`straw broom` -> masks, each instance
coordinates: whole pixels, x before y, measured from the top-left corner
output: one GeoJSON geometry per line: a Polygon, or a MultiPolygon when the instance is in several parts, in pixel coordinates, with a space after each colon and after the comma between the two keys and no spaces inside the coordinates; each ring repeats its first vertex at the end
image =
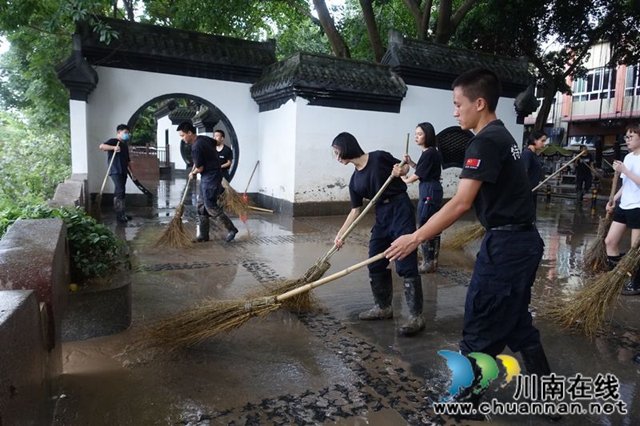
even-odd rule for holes
{"type": "Polygon", "coordinates": [[[255,172],[258,166],[260,161],[258,160],[256,163],[256,164],[253,169],[247,184],[244,191],[242,195],[242,199],[246,202],[248,202],[248,198],[247,193],[249,187],[255,172]]]}
{"type": "MultiPolygon", "coordinates": [[[[102,218],[101,215],[101,211],[102,197],[103,193],[108,177],[116,156],[118,152],[114,150],[110,161],[104,178],[101,187],[99,194],[96,197],[93,204],[92,203],[91,215],[97,222],[101,222],[102,218]]],[[[115,146],[119,147],[120,140],[118,140],[115,146]]]]}
{"type": "MultiPolygon", "coordinates": [[[[607,259],[605,239],[612,220],[612,216],[610,212],[607,212],[605,216],[600,218],[596,236],[594,241],[587,249],[584,256],[584,265],[587,270],[596,272],[605,271],[607,268],[607,259]]],[[[609,203],[613,202],[620,173],[616,171],[612,182],[609,200],[609,203]]]]}
{"type": "MultiPolygon", "coordinates": [[[[483,237],[486,231],[480,223],[468,225],[457,229],[451,233],[449,238],[442,242],[442,247],[446,249],[461,249],[476,240],[483,237]]],[[[557,175],[580,157],[587,152],[583,151],[556,171],[533,188],[532,192],[536,191],[543,185],[557,175]]]]}
{"type": "Polygon", "coordinates": [[[601,329],[608,310],[618,298],[625,285],[634,274],[640,262],[640,239],[638,239],[629,251],[612,271],[602,274],[587,282],[586,286],[574,297],[568,302],[558,308],[549,311],[548,315],[565,327],[574,326],[590,337],[594,337],[597,332],[601,329]]]}
{"type": "Polygon", "coordinates": [[[219,197],[221,203],[227,210],[236,214],[239,216],[246,216],[248,212],[249,208],[249,202],[244,200],[237,191],[233,189],[227,180],[224,177],[222,180],[222,185],[225,190],[219,197]]]}
{"type": "MultiPolygon", "coordinates": [[[[312,265],[302,277],[298,279],[284,281],[272,287],[270,294],[275,295],[280,293],[289,291],[307,283],[321,278],[324,274],[332,265],[328,262],[330,257],[338,251],[338,247],[334,244],[330,250],[323,256],[318,259],[314,265],[312,265]]],[[[384,192],[395,178],[392,173],[379,190],[363,210],[349,226],[342,235],[342,241],[345,241],[348,236],[374,205],[376,205],[384,192]]],[[[299,311],[304,310],[309,310],[313,304],[309,293],[304,293],[299,297],[294,298],[287,302],[290,307],[299,311]]],[[[411,134],[407,133],[406,148],[405,152],[408,152],[409,138],[411,134]]],[[[404,160],[399,163],[400,168],[407,163],[404,160]]]]}
{"type": "Polygon", "coordinates": [[[184,203],[192,179],[189,177],[180,203],[177,207],[174,215],[168,227],[156,242],[156,246],[166,246],[176,248],[187,248],[192,247],[192,243],[186,232],[186,231],[183,225],[182,218],[184,211],[184,203]]]}
{"type": "Polygon", "coordinates": [[[189,346],[194,345],[218,334],[231,331],[240,327],[253,317],[264,317],[284,306],[285,301],[307,292],[319,286],[345,276],[384,257],[384,252],[324,278],[312,282],[276,296],[265,296],[244,300],[218,301],[210,299],[195,309],[188,309],[149,328],[144,331],[142,337],[135,346],[139,348],[147,348],[157,346],[172,349],[182,346],[189,346]]]}

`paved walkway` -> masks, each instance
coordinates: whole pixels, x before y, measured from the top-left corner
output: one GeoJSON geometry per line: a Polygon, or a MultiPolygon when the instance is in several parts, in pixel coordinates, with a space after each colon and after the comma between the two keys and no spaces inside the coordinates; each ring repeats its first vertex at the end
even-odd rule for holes
{"type": "MultiPolygon", "coordinates": [[[[301,276],[329,248],[345,217],[313,217],[295,218],[255,213],[245,222],[232,218],[240,232],[234,242],[226,243],[213,231],[214,241],[183,250],[155,248],[154,243],[170,219],[184,188],[184,181],[161,182],[161,204],[156,208],[132,210],[134,221],[117,229],[105,211],[105,220],[130,244],[134,263],[132,278],[134,322],[130,330],[112,336],[64,344],[64,397],[58,401],[55,425],[264,425],[315,424],[361,425],[454,424],[452,419],[435,415],[429,400],[441,398],[452,376],[438,350],[457,350],[466,286],[471,274],[477,244],[462,251],[443,251],[439,272],[424,276],[426,332],[412,338],[399,338],[394,331],[407,316],[400,278],[394,276],[394,320],[362,323],[356,315],[373,305],[365,268],[313,291],[322,310],[300,315],[282,309],[262,319],[253,319],[233,333],[209,339],[196,346],[171,352],[132,352],[119,356],[144,327],[207,299],[241,299],[270,282],[301,276]]],[[[634,425],[640,417],[639,372],[631,357],[640,350],[640,297],[622,298],[609,330],[591,341],[542,318],[537,319],[553,371],[570,378],[579,373],[589,377],[610,373],[619,378],[621,399],[629,406],[629,415],[567,415],[561,425],[605,424],[634,425]]],[[[592,216],[588,205],[576,206],[574,201],[558,199],[551,204],[539,203],[539,228],[547,246],[534,289],[533,309],[556,305],[560,299],[571,297],[584,281],[579,266],[587,244],[593,239],[598,219],[592,216]]],[[[371,219],[367,218],[349,238],[344,249],[333,256],[331,273],[365,259],[371,219]]],[[[493,415],[493,423],[541,425],[549,422],[541,416],[493,415]]],[[[491,385],[488,397],[513,402],[514,382],[502,389],[503,375],[491,385]]],[[[195,213],[190,200],[184,218],[187,228],[193,231],[195,213]]],[[[471,217],[457,225],[472,223],[471,217]]]]}

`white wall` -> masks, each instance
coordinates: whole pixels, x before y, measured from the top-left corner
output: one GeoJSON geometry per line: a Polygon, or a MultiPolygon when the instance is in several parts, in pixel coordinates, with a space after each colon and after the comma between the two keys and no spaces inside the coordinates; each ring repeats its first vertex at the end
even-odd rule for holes
{"type": "MultiPolygon", "coordinates": [[[[241,151],[241,157],[236,175],[237,182],[246,182],[258,158],[258,128],[256,124],[258,115],[258,106],[250,96],[250,84],[197,78],[102,67],[96,67],[100,83],[90,95],[87,106],[87,149],[89,173],[89,192],[98,192],[107,168],[106,153],[100,151],[98,147],[100,143],[116,135],[115,129],[118,124],[127,122],[137,109],[147,102],[156,97],[173,94],[189,95],[205,99],[220,109],[233,125],[241,151]],[[136,81],[134,90],[127,82],[136,81]]],[[[139,192],[130,181],[126,190],[132,193],[139,192]]],[[[113,187],[109,179],[105,193],[113,192],[113,187]]]]}
{"type": "Polygon", "coordinates": [[[186,170],[187,165],[184,161],[180,152],[181,139],[177,132],[177,125],[173,125],[167,115],[157,120],[157,133],[156,140],[159,148],[164,148],[165,140],[165,133],[168,129],[169,141],[169,150],[170,162],[174,164],[176,170],[186,170]]]}
{"type": "MultiPolygon", "coordinates": [[[[302,98],[288,102],[275,110],[259,113],[258,106],[251,97],[249,84],[229,82],[118,69],[98,67],[99,83],[86,104],[86,153],[90,192],[98,192],[107,168],[106,155],[97,148],[100,143],[115,136],[115,127],[121,123],[127,123],[136,110],[152,99],[165,95],[192,96],[205,99],[217,107],[227,117],[237,137],[240,152],[234,152],[238,167],[232,183],[236,190],[243,192],[257,160],[261,162],[247,191],[258,192],[267,196],[297,203],[349,200],[347,187],[353,166],[343,166],[332,157],[331,142],[339,132],[348,131],[356,137],[365,151],[386,150],[400,159],[405,151],[407,134],[409,132],[409,154],[417,161],[421,152],[414,142],[414,128],[421,121],[430,121],[438,132],[457,123],[453,116],[452,91],[410,86],[399,113],[391,113],[311,106],[302,98]],[[134,90],[124,83],[136,81],[134,90]]],[[[501,98],[497,113],[517,140],[521,139],[523,126],[517,124],[512,98],[501,98]]],[[[169,128],[172,161],[184,167],[179,151],[179,137],[167,118],[159,121],[158,136],[160,143],[164,144],[164,129],[169,128]]],[[[446,197],[454,195],[460,168],[446,170],[442,178],[446,197]]],[[[73,147],[82,148],[82,128],[72,135],[73,147]]],[[[418,184],[409,186],[409,193],[413,198],[417,198],[418,184]]],[[[82,168],[82,153],[80,149],[73,167],[82,168]]],[[[130,181],[126,191],[133,193],[138,191],[130,181]]],[[[113,192],[113,187],[109,179],[105,193],[113,192]]],[[[72,113],[82,108],[72,103],[72,113]]],[[[83,127],[82,120],[77,119],[76,126],[83,127]]],[[[223,126],[228,135],[230,130],[223,126]]]]}

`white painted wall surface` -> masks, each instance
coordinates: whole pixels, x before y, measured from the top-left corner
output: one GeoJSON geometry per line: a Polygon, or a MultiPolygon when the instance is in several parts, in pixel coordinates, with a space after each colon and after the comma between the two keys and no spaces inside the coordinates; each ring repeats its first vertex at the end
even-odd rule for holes
{"type": "Polygon", "coordinates": [[[87,103],[84,101],[70,100],[70,124],[71,146],[72,174],[86,174],[88,171],[87,136],[88,131],[87,126],[87,103]]]}
{"type": "Polygon", "coordinates": [[[167,115],[157,120],[157,138],[158,148],[163,148],[165,143],[165,133],[168,129],[169,143],[169,148],[170,162],[174,164],[176,170],[186,170],[186,164],[180,152],[181,139],[178,134],[177,130],[177,125],[173,125],[167,115]]]}
{"type": "MultiPolygon", "coordinates": [[[[87,108],[87,144],[89,175],[89,192],[98,192],[107,168],[106,153],[100,151],[98,146],[102,142],[116,135],[115,129],[118,124],[127,122],[136,110],[147,102],[159,96],[174,94],[182,94],[200,97],[207,100],[220,109],[231,122],[237,135],[241,153],[241,158],[236,176],[239,182],[246,182],[258,156],[258,106],[250,96],[250,84],[214,80],[111,68],[96,67],[99,78],[99,84],[89,97],[87,108]],[[136,81],[134,90],[125,82],[136,81]]],[[[135,193],[140,191],[129,181],[126,192],[135,193]]],[[[106,193],[113,193],[113,185],[109,181],[106,193]]]]}

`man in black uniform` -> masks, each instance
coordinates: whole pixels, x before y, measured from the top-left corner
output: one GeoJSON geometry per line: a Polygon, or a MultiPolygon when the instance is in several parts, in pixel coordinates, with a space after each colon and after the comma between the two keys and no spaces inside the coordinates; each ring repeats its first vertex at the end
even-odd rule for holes
{"type": "Polygon", "coordinates": [[[215,141],[204,135],[197,135],[195,127],[189,122],[183,122],[177,128],[179,135],[184,141],[192,146],[192,153],[194,164],[194,170],[188,175],[191,180],[201,173],[200,190],[197,203],[198,221],[195,242],[204,242],[209,240],[209,217],[219,220],[221,224],[227,231],[225,239],[229,243],[239,231],[217,203],[217,198],[223,189],[221,185],[222,175],[219,159],[215,147],[215,141]]]}
{"type": "Polygon", "coordinates": [[[230,173],[229,173],[233,160],[233,152],[230,147],[224,144],[225,134],[226,133],[222,130],[219,129],[214,131],[214,139],[216,143],[216,149],[219,159],[223,176],[228,182],[230,179],[230,173]]]}
{"type": "MultiPolygon", "coordinates": [[[[501,91],[499,80],[493,72],[485,69],[476,69],[460,75],[453,83],[454,114],[463,130],[473,130],[475,134],[468,146],[457,192],[452,199],[424,225],[415,232],[397,239],[386,252],[390,260],[401,259],[413,252],[419,244],[434,237],[451,225],[473,205],[479,221],[487,230],[476,259],[474,270],[467,292],[460,352],[464,355],[474,352],[481,352],[496,357],[507,345],[513,352],[521,352],[527,372],[539,376],[550,374],[550,369],[540,339],[539,331],[532,325],[532,317],[528,309],[532,287],[543,251],[543,243],[533,222],[535,217],[528,180],[517,144],[495,112],[501,91]]],[[[463,391],[458,395],[466,395],[469,401],[479,405],[481,394],[463,391]]],[[[473,358],[468,358],[475,367],[473,358]]]]}
{"type": "Polygon", "coordinates": [[[116,138],[112,138],[101,144],[98,148],[108,153],[107,164],[111,164],[109,174],[114,184],[114,199],[113,199],[117,222],[125,223],[132,218],[125,213],[125,190],[127,178],[127,174],[130,173],[133,180],[135,180],[135,176],[132,170],[129,152],[129,148],[127,142],[130,138],[130,130],[128,126],[124,124],[119,124],[116,129],[117,133],[116,138]],[[116,156],[111,163],[112,157],[115,153],[116,156]]]}
{"type": "Polygon", "coordinates": [[[592,174],[591,167],[593,162],[593,158],[585,145],[581,145],[580,149],[580,153],[587,152],[580,157],[576,162],[576,182],[577,194],[579,201],[582,201],[585,193],[591,188],[592,182],[592,174]]]}

